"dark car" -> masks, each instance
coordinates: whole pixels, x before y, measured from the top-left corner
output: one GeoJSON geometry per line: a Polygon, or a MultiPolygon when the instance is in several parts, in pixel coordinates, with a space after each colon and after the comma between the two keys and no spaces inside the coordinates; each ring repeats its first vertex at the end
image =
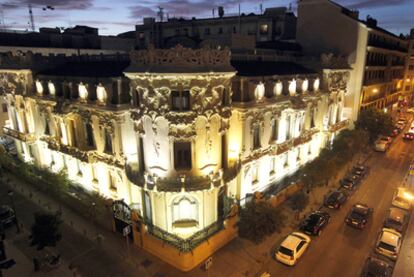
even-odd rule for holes
{"type": "Polygon", "coordinates": [[[391,265],[384,261],[380,259],[372,257],[368,257],[363,268],[363,270],[361,276],[364,277],[391,277],[392,275],[393,268],[391,265]]]}
{"type": "Polygon", "coordinates": [[[384,227],[387,228],[393,229],[401,233],[405,231],[408,221],[408,214],[405,210],[395,207],[391,207],[388,211],[384,221],[384,227]]]}
{"type": "Polygon", "coordinates": [[[353,190],[359,183],[362,176],[360,176],[355,174],[351,174],[340,180],[340,185],[345,188],[349,190],[353,190]]]}
{"type": "Polygon", "coordinates": [[[15,223],[16,220],[14,211],[9,206],[5,205],[4,205],[0,207],[0,221],[3,226],[7,226],[13,223],[15,223]]]}
{"type": "Polygon", "coordinates": [[[363,229],[366,225],[368,223],[368,219],[372,216],[373,209],[364,204],[359,203],[354,205],[353,206],[346,219],[346,223],[351,226],[356,228],[363,229]]]}
{"type": "Polygon", "coordinates": [[[324,205],[329,208],[336,209],[340,209],[340,208],[345,202],[347,198],[347,195],[343,192],[338,190],[333,192],[325,199],[324,205]]]}
{"type": "Polygon", "coordinates": [[[327,212],[321,211],[314,211],[303,221],[300,227],[300,230],[307,234],[312,235],[318,235],[318,237],[321,233],[323,228],[327,225],[330,220],[330,216],[327,212]]]}
{"type": "Polygon", "coordinates": [[[390,136],[391,137],[395,137],[400,133],[400,129],[396,128],[390,133],[389,137],[390,136]]]}
{"type": "Polygon", "coordinates": [[[355,165],[353,168],[352,172],[353,174],[358,176],[360,177],[364,177],[368,172],[368,168],[365,166],[359,165],[355,165]]]}

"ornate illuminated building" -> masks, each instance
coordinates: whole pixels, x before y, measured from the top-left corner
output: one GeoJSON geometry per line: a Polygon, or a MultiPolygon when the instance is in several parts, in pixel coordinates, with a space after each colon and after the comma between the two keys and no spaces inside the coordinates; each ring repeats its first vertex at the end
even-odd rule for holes
{"type": "MultiPolygon", "coordinates": [[[[230,50],[189,49],[178,46],[171,49],[151,49],[132,52],[129,61],[117,58],[93,57],[68,58],[66,62],[45,60],[46,66],[33,67],[24,56],[16,57],[16,64],[2,63],[0,85],[8,105],[9,119],[3,131],[15,140],[20,159],[57,172],[64,169],[72,181],[90,191],[95,191],[106,197],[122,201],[140,216],[133,219],[134,235],[140,233],[141,239],[133,239],[137,244],[183,270],[191,269],[235,236],[234,225],[229,223],[229,204],[238,200],[243,204],[248,195],[275,186],[283,179],[317,156],[322,148],[328,144],[339,130],[348,126],[348,120],[344,115],[344,100],[347,94],[348,69],[325,69],[317,73],[290,62],[230,61],[230,50]]],[[[132,224],[129,218],[123,223],[132,224]]]]}

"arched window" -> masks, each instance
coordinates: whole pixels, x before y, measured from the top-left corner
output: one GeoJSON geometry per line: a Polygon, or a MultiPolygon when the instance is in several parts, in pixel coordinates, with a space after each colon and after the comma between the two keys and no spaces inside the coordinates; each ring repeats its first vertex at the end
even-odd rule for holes
{"type": "Polygon", "coordinates": [[[198,223],[198,205],[197,200],[191,197],[187,196],[181,196],[183,197],[176,198],[173,202],[172,208],[173,218],[173,224],[177,225],[177,224],[181,227],[187,226],[192,227],[198,223]]]}

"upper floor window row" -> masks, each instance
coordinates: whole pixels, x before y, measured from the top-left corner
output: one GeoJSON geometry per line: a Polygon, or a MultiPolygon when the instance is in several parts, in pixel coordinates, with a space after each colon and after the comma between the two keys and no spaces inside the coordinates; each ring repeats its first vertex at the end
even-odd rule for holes
{"type": "Polygon", "coordinates": [[[236,102],[248,102],[253,101],[260,102],[268,98],[276,97],[281,96],[294,96],[300,93],[314,92],[318,92],[320,89],[321,82],[319,78],[314,79],[310,80],[305,78],[305,79],[276,80],[267,80],[258,83],[253,81],[247,84],[243,84],[237,79],[233,81],[232,86],[233,89],[232,100],[236,102]]]}
{"type": "Polygon", "coordinates": [[[114,105],[128,103],[130,102],[129,85],[127,82],[117,81],[107,84],[92,84],[81,82],[68,82],[64,81],[60,83],[51,82],[51,81],[45,82],[47,81],[36,80],[34,85],[36,94],[40,96],[45,95],[54,98],[58,97],[70,100],[78,100],[82,102],[91,102],[99,105],[114,104],[114,105]]]}

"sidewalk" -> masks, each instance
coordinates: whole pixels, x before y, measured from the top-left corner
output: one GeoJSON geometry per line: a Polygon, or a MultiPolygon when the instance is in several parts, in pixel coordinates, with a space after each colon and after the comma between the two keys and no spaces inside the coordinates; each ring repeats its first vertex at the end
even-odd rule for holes
{"type": "Polygon", "coordinates": [[[6,270],[2,270],[3,276],[6,277],[10,276],[11,277],[15,276],[36,277],[41,277],[45,276],[52,277],[68,277],[72,276],[71,271],[66,267],[62,265],[57,268],[50,271],[42,271],[34,272],[33,266],[33,262],[21,251],[14,245],[13,241],[6,239],[4,242],[8,260],[9,259],[15,259],[16,265],[6,270]]]}
{"type": "MultiPolygon", "coordinates": [[[[63,233],[62,238],[57,247],[67,261],[67,264],[74,264],[83,276],[164,276],[158,271],[170,272],[175,276],[181,273],[176,269],[166,264],[157,258],[134,246],[130,246],[130,255],[128,256],[127,249],[123,237],[119,234],[108,231],[95,226],[92,220],[86,220],[60,204],[41,192],[37,191],[32,187],[19,180],[15,176],[6,173],[3,182],[13,190],[44,210],[52,212],[61,211],[64,224],[61,229],[63,233]],[[97,231],[101,239],[100,243],[96,243],[97,231]],[[10,179],[9,184],[6,184],[5,178],[10,179]]],[[[21,208],[17,205],[17,211],[21,213],[21,208]]]]}

